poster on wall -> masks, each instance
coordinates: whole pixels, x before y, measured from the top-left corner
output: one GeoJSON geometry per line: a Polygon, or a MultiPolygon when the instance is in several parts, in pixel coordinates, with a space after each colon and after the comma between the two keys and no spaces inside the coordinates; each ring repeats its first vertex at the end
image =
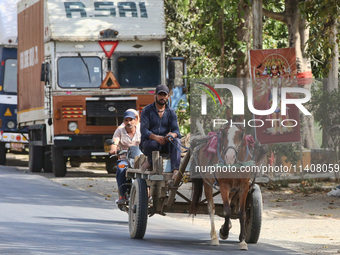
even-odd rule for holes
{"type": "MultiPolygon", "coordinates": [[[[297,74],[295,48],[284,48],[285,49],[250,50],[250,66],[253,94],[253,105],[256,110],[267,110],[272,109],[271,113],[264,115],[254,115],[254,124],[256,137],[261,144],[301,142],[300,131],[300,124],[299,109],[293,104],[288,104],[286,114],[281,111],[281,89],[285,87],[297,87],[297,74]],[[277,103],[274,107],[275,101],[277,103]]],[[[298,98],[298,94],[294,93],[287,93],[285,98],[289,99],[298,98]]]]}

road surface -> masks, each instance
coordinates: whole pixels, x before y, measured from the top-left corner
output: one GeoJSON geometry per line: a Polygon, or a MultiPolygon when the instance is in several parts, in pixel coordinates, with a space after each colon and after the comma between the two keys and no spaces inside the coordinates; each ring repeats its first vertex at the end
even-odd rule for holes
{"type": "MultiPolygon", "coordinates": [[[[127,214],[120,211],[113,201],[105,200],[101,196],[91,192],[74,189],[51,181],[43,176],[19,171],[13,167],[0,166],[0,254],[134,254],[245,254],[245,252],[237,249],[238,245],[237,236],[233,235],[226,241],[221,241],[220,247],[213,247],[209,245],[209,228],[197,226],[172,218],[155,215],[149,219],[146,234],[144,240],[134,240],[129,238],[127,214]]],[[[276,246],[260,243],[250,244],[248,254],[299,254],[295,252],[276,246]]]]}

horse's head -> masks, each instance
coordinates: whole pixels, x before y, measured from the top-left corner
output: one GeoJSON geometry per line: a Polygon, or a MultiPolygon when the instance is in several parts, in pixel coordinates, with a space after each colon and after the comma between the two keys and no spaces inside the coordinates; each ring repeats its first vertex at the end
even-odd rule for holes
{"type": "MultiPolygon", "coordinates": [[[[244,141],[245,137],[245,130],[243,126],[236,124],[230,124],[231,116],[229,107],[227,110],[227,117],[228,123],[223,130],[221,138],[222,139],[221,143],[222,145],[220,151],[223,160],[228,164],[234,164],[240,161],[244,161],[241,154],[242,148],[246,145],[246,141],[244,141]]],[[[238,123],[243,123],[243,116],[235,116],[233,119],[233,123],[240,122],[238,123]]]]}

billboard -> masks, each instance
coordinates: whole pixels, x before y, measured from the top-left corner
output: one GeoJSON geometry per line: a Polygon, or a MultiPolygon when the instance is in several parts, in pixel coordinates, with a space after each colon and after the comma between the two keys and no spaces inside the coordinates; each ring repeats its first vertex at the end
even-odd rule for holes
{"type": "MultiPolygon", "coordinates": [[[[260,120],[256,126],[256,138],[263,144],[280,143],[301,142],[300,131],[300,125],[299,108],[294,104],[288,104],[284,113],[281,108],[282,96],[282,88],[291,87],[297,87],[297,74],[295,48],[286,48],[284,49],[250,50],[250,65],[253,94],[253,104],[255,109],[260,110],[266,110],[274,107],[274,111],[267,115],[254,115],[254,119],[260,120]],[[276,103],[276,106],[272,105],[276,103]]],[[[284,95],[286,99],[291,99],[298,98],[298,93],[289,93],[284,95]]]]}

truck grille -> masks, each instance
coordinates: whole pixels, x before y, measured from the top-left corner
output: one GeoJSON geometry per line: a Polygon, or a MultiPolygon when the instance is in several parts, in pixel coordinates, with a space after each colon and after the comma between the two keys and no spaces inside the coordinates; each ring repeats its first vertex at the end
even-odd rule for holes
{"type": "Polygon", "coordinates": [[[131,100],[127,101],[87,101],[87,107],[86,105],[87,112],[87,116],[90,117],[123,117],[124,113],[126,110],[131,108],[136,109],[136,101],[133,100],[129,101],[131,100]]]}
{"type": "Polygon", "coordinates": [[[116,126],[120,125],[123,121],[123,115],[126,110],[131,108],[136,109],[136,100],[128,100],[124,101],[122,100],[112,101],[100,100],[98,101],[87,101],[86,104],[87,113],[86,116],[86,125],[99,125],[116,126]]]}

